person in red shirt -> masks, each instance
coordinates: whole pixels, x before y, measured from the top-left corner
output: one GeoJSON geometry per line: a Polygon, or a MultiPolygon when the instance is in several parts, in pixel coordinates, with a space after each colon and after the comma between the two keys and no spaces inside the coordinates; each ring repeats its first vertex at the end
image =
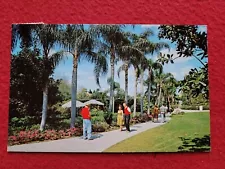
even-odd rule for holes
{"type": "Polygon", "coordinates": [[[83,139],[85,139],[92,140],[91,135],[92,130],[91,117],[89,106],[90,105],[86,105],[84,106],[86,107],[82,108],[81,113],[81,115],[83,119],[83,139]]]}
{"type": "Polygon", "coordinates": [[[127,131],[130,132],[130,117],[131,111],[129,107],[128,107],[126,103],[123,103],[124,111],[124,121],[126,128],[127,131]]]}

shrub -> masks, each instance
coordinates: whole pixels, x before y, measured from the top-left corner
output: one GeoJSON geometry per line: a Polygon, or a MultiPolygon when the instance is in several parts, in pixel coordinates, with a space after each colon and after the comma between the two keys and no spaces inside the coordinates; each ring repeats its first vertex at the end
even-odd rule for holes
{"type": "Polygon", "coordinates": [[[81,127],[83,124],[83,120],[81,116],[79,116],[76,118],[75,125],[77,127],[81,127]]]}
{"type": "Polygon", "coordinates": [[[112,124],[113,118],[113,113],[105,113],[104,116],[105,122],[110,125],[112,124]]]}
{"type": "Polygon", "coordinates": [[[112,116],[112,121],[111,126],[116,126],[117,124],[117,113],[113,113],[112,116]]]}
{"type": "Polygon", "coordinates": [[[92,127],[92,131],[95,132],[104,132],[108,130],[109,126],[106,122],[100,122],[102,123],[93,124],[92,127]]]}
{"type": "MultiPolygon", "coordinates": [[[[182,104],[181,109],[188,110],[199,110],[199,106],[202,106],[200,105],[183,105],[182,104]]],[[[209,105],[201,105],[203,106],[203,110],[209,110],[209,105]]]]}
{"type": "Polygon", "coordinates": [[[145,114],[133,117],[131,120],[131,122],[132,124],[141,123],[147,122],[151,120],[152,118],[152,116],[147,114],[146,112],[145,114]]]}

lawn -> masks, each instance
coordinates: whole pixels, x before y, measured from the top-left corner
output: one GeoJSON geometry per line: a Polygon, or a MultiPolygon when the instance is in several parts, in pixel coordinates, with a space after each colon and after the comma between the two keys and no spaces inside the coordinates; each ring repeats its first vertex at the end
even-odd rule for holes
{"type": "Polygon", "coordinates": [[[200,113],[187,113],[183,115],[179,115],[173,116],[171,120],[166,124],[162,126],[152,129],[146,131],[123,141],[109,148],[104,152],[177,152],[182,150],[177,147],[182,146],[187,148],[182,149],[184,150],[193,151],[209,151],[209,146],[210,122],[209,112],[204,112],[200,113]],[[189,146],[191,142],[191,144],[195,146],[189,146]],[[194,147],[194,149],[189,149],[194,147]],[[206,148],[208,149],[203,149],[206,148]]]}

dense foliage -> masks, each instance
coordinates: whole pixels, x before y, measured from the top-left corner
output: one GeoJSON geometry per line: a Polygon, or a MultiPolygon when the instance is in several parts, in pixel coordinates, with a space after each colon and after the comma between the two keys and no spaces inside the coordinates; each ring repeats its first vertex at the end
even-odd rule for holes
{"type": "MultiPolygon", "coordinates": [[[[26,48],[17,55],[12,55],[11,60],[11,70],[10,93],[10,104],[9,115],[10,119],[13,117],[17,117],[34,116],[38,117],[41,110],[42,102],[42,95],[43,83],[46,79],[46,73],[50,73],[53,72],[53,67],[52,69],[51,63],[47,62],[41,57],[39,56],[40,52],[36,49],[32,50],[26,48]]],[[[52,77],[49,82],[49,100],[48,104],[51,106],[57,103],[62,101],[61,93],[58,89],[58,85],[60,84],[60,80],[54,80],[52,77]]]]}
{"type": "Polygon", "coordinates": [[[204,93],[205,98],[207,99],[209,98],[208,87],[208,67],[207,60],[208,56],[207,45],[207,33],[205,32],[198,31],[198,26],[189,25],[183,26],[168,26],[164,25],[159,27],[159,38],[164,38],[169,39],[172,43],[176,43],[176,49],[178,57],[174,58],[173,54],[164,54],[160,54],[159,59],[159,61],[163,63],[167,63],[169,62],[174,63],[175,60],[180,57],[193,57],[199,61],[202,65],[203,67],[199,69],[192,69],[182,82],[180,83],[181,89],[184,92],[189,92],[189,94],[194,97],[198,96],[200,94],[204,93]],[[190,93],[189,90],[191,91],[190,93]]]}

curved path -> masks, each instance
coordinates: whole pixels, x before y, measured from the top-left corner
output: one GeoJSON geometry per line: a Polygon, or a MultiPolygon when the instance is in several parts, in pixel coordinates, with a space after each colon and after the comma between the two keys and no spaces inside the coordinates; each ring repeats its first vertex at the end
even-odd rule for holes
{"type": "MultiPolygon", "coordinates": [[[[145,131],[162,125],[166,123],[158,123],[148,122],[146,123],[142,123],[131,126],[131,132],[129,133],[125,132],[127,131],[122,131],[116,130],[93,135],[94,140],[84,140],[80,137],[75,137],[71,138],[52,141],[36,143],[24,144],[22,145],[8,146],[8,152],[102,152],[106,149],[117,143],[122,141],[135,135],[145,131]]],[[[170,119],[168,116],[166,119],[168,122],[170,119]]],[[[160,117],[159,120],[160,122],[160,117]]]]}

